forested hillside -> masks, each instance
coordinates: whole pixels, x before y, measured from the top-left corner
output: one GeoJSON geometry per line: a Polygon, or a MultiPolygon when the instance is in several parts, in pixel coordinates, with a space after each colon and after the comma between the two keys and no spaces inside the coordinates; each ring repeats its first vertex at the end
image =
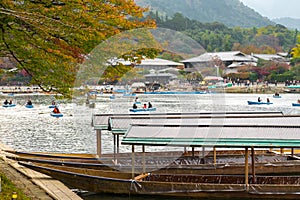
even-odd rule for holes
{"type": "Polygon", "coordinates": [[[138,5],[145,6],[150,6],[150,10],[154,12],[158,11],[159,15],[165,17],[172,17],[176,13],[180,13],[189,18],[197,20],[203,22],[219,22],[225,24],[226,26],[233,27],[237,26],[242,27],[260,27],[275,24],[267,18],[263,17],[252,9],[246,6],[238,0],[164,0],[135,0],[138,5]]]}
{"type": "Polygon", "coordinates": [[[160,17],[158,13],[149,12],[149,16],[154,19],[155,19],[158,27],[170,29],[182,32],[194,39],[205,48],[207,52],[220,51],[224,51],[239,50],[249,54],[252,53],[265,53],[288,52],[296,45],[298,31],[288,29],[281,25],[271,25],[258,28],[254,27],[252,28],[228,27],[221,23],[216,22],[212,23],[202,23],[196,20],[191,20],[179,13],[175,13],[173,17],[166,19],[160,17]]]}

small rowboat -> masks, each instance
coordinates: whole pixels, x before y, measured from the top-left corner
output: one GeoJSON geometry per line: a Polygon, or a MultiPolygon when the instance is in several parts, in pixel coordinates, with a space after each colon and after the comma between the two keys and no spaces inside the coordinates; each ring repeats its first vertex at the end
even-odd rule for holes
{"type": "Polygon", "coordinates": [[[273,95],[273,98],[283,98],[281,96],[277,95],[273,95]]]}
{"type": "Polygon", "coordinates": [[[274,103],[271,102],[265,102],[251,101],[247,101],[248,103],[248,105],[260,105],[264,104],[269,105],[274,103]]]}
{"type": "Polygon", "coordinates": [[[130,112],[143,112],[152,111],[156,111],[156,108],[144,108],[146,109],[142,108],[137,108],[139,109],[129,109],[130,112]]]}
{"type": "Polygon", "coordinates": [[[300,106],[300,103],[292,103],[292,106],[300,106]]]}
{"type": "Polygon", "coordinates": [[[58,117],[56,118],[63,117],[63,114],[61,113],[56,113],[52,112],[49,114],[53,117],[58,117]]]}
{"type": "Polygon", "coordinates": [[[58,107],[58,105],[49,105],[49,108],[53,108],[58,107]]]}
{"type": "Polygon", "coordinates": [[[136,94],[134,93],[124,93],[123,96],[125,97],[129,97],[136,96],[136,94]]]}
{"type": "Polygon", "coordinates": [[[17,105],[15,104],[3,104],[3,107],[15,107],[17,105]]]}
{"type": "Polygon", "coordinates": [[[25,105],[26,108],[33,108],[35,106],[31,105],[25,105]]]}

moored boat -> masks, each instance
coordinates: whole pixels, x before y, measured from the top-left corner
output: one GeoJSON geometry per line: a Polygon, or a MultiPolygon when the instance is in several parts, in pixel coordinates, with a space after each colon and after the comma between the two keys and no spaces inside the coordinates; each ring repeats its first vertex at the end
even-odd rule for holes
{"type": "Polygon", "coordinates": [[[292,106],[300,106],[300,103],[292,103],[292,106]]]}
{"type": "Polygon", "coordinates": [[[86,190],[91,192],[100,193],[126,194],[145,195],[171,196],[176,197],[182,196],[189,197],[219,197],[229,196],[232,198],[274,198],[295,199],[299,198],[300,176],[257,176],[245,184],[245,177],[240,175],[207,175],[185,174],[167,174],[145,173],[139,174],[131,173],[131,178],[129,173],[100,171],[87,173],[83,173],[85,170],[78,169],[68,170],[62,167],[58,168],[53,167],[36,165],[36,164],[20,162],[20,164],[26,167],[45,174],[57,179],[61,181],[72,188],[86,190]]]}

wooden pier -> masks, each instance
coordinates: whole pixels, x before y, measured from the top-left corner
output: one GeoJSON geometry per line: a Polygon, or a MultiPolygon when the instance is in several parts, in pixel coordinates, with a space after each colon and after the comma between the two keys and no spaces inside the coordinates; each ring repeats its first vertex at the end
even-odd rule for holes
{"type": "Polygon", "coordinates": [[[2,150],[12,150],[12,149],[0,143],[0,172],[4,174],[17,186],[24,191],[30,191],[30,196],[34,195],[34,199],[38,199],[49,200],[53,199],[58,200],[83,200],[80,197],[61,182],[51,177],[19,165],[17,161],[6,158],[5,154],[7,154],[2,150]]]}

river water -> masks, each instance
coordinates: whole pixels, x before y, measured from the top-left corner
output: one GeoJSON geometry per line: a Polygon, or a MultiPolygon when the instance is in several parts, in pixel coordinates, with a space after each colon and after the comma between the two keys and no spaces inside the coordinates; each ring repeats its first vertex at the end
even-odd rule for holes
{"type": "MultiPolygon", "coordinates": [[[[86,97],[77,97],[70,101],[57,100],[60,110],[65,115],[61,118],[55,118],[50,116],[51,109],[48,107],[55,98],[53,96],[37,94],[25,95],[16,95],[10,96],[1,95],[0,99],[2,102],[6,99],[12,99],[18,106],[10,108],[0,107],[0,114],[1,119],[0,130],[0,142],[17,150],[26,151],[60,152],[67,153],[96,153],[96,137],[95,132],[91,126],[92,119],[92,115],[96,113],[128,113],[128,109],[132,107],[134,97],[125,97],[120,94],[116,96],[116,99],[111,100],[109,94],[100,95],[90,101],[95,104],[95,108],[91,108],[85,104],[86,97]],[[32,100],[35,108],[29,109],[24,106],[28,99],[32,100]]],[[[291,105],[299,98],[299,94],[282,94],[282,98],[275,99],[269,94],[242,94],[208,93],[210,94],[178,95],[167,95],[139,94],[137,95],[142,103],[152,102],[153,107],[157,107],[157,112],[188,112],[225,111],[243,111],[280,111],[286,114],[300,114],[300,109],[291,105]],[[247,105],[248,100],[256,101],[259,96],[265,101],[267,97],[274,103],[271,105],[247,105]]],[[[113,153],[113,148],[112,135],[108,132],[103,132],[103,153],[113,153]]],[[[100,195],[102,196],[86,197],[86,199],[120,199],[118,200],[132,199],[137,200],[141,198],[126,196],[115,197],[100,195]]],[[[131,148],[123,146],[121,146],[120,152],[130,152],[131,148]]],[[[142,198],[150,200],[159,199],[154,197],[150,198],[142,198]]]]}

